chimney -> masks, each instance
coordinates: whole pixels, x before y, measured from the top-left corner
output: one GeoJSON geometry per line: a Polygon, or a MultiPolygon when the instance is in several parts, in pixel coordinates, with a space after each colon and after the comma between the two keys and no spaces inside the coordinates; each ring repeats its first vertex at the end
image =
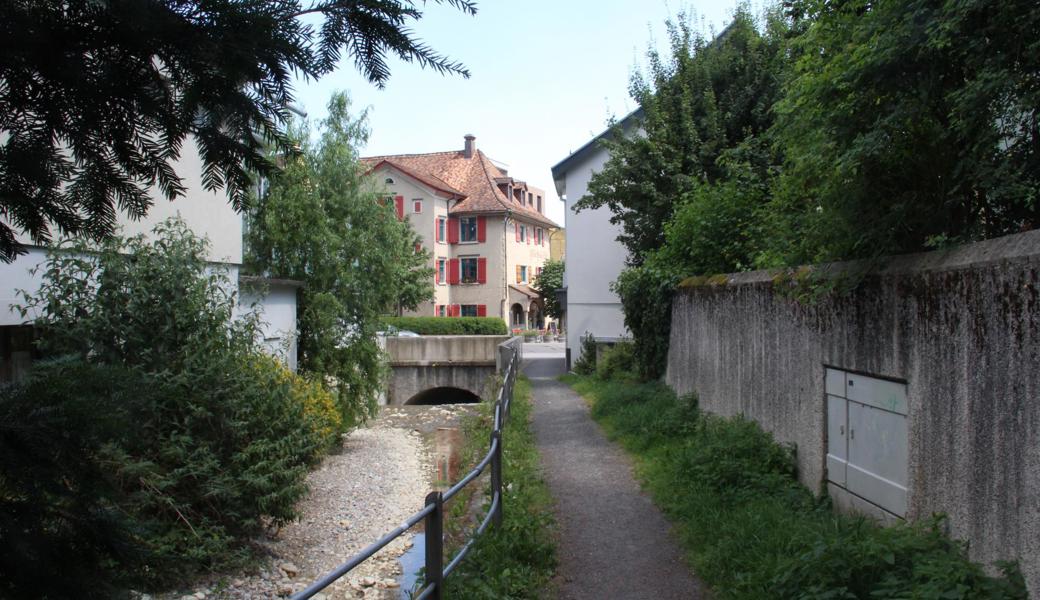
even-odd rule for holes
{"type": "Polygon", "coordinates": [[[467,134],[464,136],[465,144],[463,154],[465,158],[472,158],[476,150],[475,140],[475,136],[472,134],[467,134]]]}

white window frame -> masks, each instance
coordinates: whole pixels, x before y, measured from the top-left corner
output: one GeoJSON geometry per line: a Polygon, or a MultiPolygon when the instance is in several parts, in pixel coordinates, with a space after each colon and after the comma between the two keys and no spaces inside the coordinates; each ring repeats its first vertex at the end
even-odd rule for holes
{"type": "Polygon", "coordinates": [[[447,225],[448,219],[445,217],[437,217],[437,243],[446,244],[447,242],[447,225]]]}
{"type": "Polygon", "coordinates": [[[448,285],[447,279],[448,277],[448,259],[443,257],[438,257],[436,262],[438,285],[448,285]]]}

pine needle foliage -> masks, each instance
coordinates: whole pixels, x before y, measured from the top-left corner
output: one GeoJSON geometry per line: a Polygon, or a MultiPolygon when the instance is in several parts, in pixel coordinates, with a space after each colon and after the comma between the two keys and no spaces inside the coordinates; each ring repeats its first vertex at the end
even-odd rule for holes
{"type": "MultiPolygon", "coordinates": [[[[334,71],[341,58],[348,58],[369,81],[381,87],[390,78],[389,61],[392,56],[444,74],[470,75],[463,65],[437,52],[414,35],[411,26],[422,18],[426,3],[404,0],[341,1],[117,0],[102,2],[63,2],[16,0],[5,3],[0,35],[5,45],[0,60],[0,258],[7,263],[24,250],[15,236],[24,232],[36,243],[49,242],[56,231],[67,235],[83,233],[98,241],[113,234],[118,213],[138,220],[158,197],[173,200],[187,191],[176,166],[179,158],[192,152],[184,146],[192,142],[202,162],[202,183],[207,190],[223,189],[235,208],[248,206],[253,172],[269,177],[276,169],[267,152],[268,145],[292,153],[292,142],[285,129],[295,76],[313,80],[334,71]]],[[[476,13],[476,4],[468,0],[432,0],[471,15],[476,13]]]]}

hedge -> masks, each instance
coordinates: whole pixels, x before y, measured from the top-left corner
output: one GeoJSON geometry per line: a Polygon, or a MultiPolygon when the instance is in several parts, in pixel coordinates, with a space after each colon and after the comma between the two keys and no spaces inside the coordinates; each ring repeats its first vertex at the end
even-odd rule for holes
{"type": "Polygon", "coordinates": [[[507,335],[509,331],[503,319],[495,317],[386,317],[382,320],[385,325],[402,330],[412,331],[421,335],[507,335]]]}

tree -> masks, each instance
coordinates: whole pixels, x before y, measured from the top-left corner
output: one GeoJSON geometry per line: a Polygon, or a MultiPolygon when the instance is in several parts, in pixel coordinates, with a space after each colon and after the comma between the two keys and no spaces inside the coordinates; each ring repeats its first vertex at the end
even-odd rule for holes
{"type": "MultiPolygon", "coordinates": [[[[24,250],[14,236],[23,231],[37,244],[50,241],[53,227],[65,234],[84,233],[98,240],[112,235],[119,212],[136,219],[146,214],[156,195],[173,200],[187,191],[174,166],[189,136],[197,147],[203,163],[203,184],[207,190],[224,189],[236,209],[248,205],[252,173],[270,177],[276,168],[266,153],[270,144],[285,153],[294,150],[284,128],[293,98],[292,77],[318,78],[332,71],[343,54],[375,85],[382,86],[390,76],[386,59],[391,54],[435,71],[469,76],[464,66],[445,57],[415,38],[409,25],[423,17],[414,0],[369,0],[361,3],[336,0],[249,2],[210,0],[114,0],[106,2],[46,2],[14,0],[5,4],[0,30],[5,49],[0,54],[0,259],[8,263],[24,250]]],[[[468,0],[434,0],[473,15],[476,4],[468,0]]]]}
{"type": "Polygon", "coordinates": [[[779,96],[787,61],[785,50],[790,25],[777,10],[766,13],[762,30],[746,7],[739,8],[730,27],[709,43],[683,20],[668,23],[670,54],[666,59],[653,49],[649,53],[649,72],[634,75],[631,90],[643,111],[640,133],[626,136],[620,129],[604,143],[611,156],[602,170],[591,178],[588,195],[577,203],[578,209],[606,206],[614,213],[610,221],[623,227],[619,239],[629,251],[629,264],[612,287],[621,299],[626,326],[632,333],[639,376],[652,380],[664,372],[671,321],[671,302],[675,284],[686,275],[747,269],[756,263],[760,250],[760,210],[769,200],[770,180],[779,160],[768,135],[773,119],[770,109],[779,96]]]}
{"type": "Polygon", "coordinates": [[[805,0],[793,3],[793,10],[811,24],[792,46],[798,58],[782,101],[777,104],[776,136],[787,156],[769,220],[774,226],[769,235],[779,262],[790,264],[882,256],[997,236],[1040,226],[1040,127],[1038,123],[1040,55],[1040,13],[1035,2],[1017,0],[995,3],[971,1],[918,0],[899,2],[805,0]]]}
{"type": "Polygon", "coordinates": [[[563,288],[564,261],[551,259],[544,263],[541,273],[537,275],[533,283],[532,288],[539,293],[545,306],[545,311],[551,318],[560,319],[563,315],[564,310],[556,298],[556,291],[563,288]]]}
{"type": "Polygon", "coordinates": [[[306,124],[293,130],[301,142],[301,154],[288,159],[285,168],[272,179],[269,191],[248,214],[247,266],[272,277],[302,280],[305,284],[299,295],[299,364],[302,369],[333,378],[347,423],[361,421],[382,388],[384,368],[375,339],[381,315],[402,307],[412,309],[432,296],[432,268],[428,267],[429,253],[415,250],[421,240],[407,221],[398,221],[380,188],[376,188],[358,161],[357,146],[368,138],[364,115],[357,119],[350,117],[348,97],[339,92],[329,101],[329,116],[319,125],[317,142],[311,142],[306,124]]]}
{"type": "MultiPolygon", "coordinates": [[[[710,42],[695,31],[683,16],[667,23],[671,53],[665,58],[653,47],[648,53],[649,72],[633,74],[630,92],[642,108],[641,132],[627,135],[619,128],[603,142],[610,156],[603,169],[592,177],[588,194],[576,204],[577,210],[607,206],[613,214],[611,221],[623,227],[619,239],[629,251],[629,264],[641,265],[647,253],[665,243],[664,228],[684,195],[694,192],[700,185],[713,183],[726,176],[726,167],[719,161],[726,152],[761,135],[772,125],[771,106],[778,96],[784,59],[782,50],[787,33],[786,22],[776,13],[767,14],[765,33],[758,31],[754,16],[743,6],[723,33],[710,42]]],[[[761,157],[769,161],[768,152],[761,157]]]]}

